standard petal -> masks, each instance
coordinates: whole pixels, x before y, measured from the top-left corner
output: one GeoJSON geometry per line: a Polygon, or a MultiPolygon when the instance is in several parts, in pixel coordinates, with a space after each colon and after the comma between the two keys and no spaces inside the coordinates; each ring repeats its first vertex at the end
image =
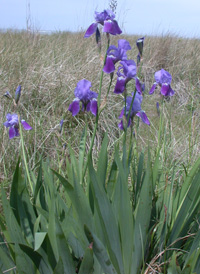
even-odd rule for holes
{"type": "Polygon", "coordinates": [[[115,20],[108,20],[104,21],[103,33],[104,32],[109,33],[113,35],[121,34],[122,32],[118,25],[117,21],[115,20]]]}
{"type": "Polygon", "coordinates": [[[127,60],[119,62],[122,64],[123,68],[124,75],[129,79],[129,80],[134,78],[135,77],[137,72],[137,68],[135,62],[132,60],[127,60]]]}
{"type": "Polygon", "coordinates": [[[124,39],[119,39],[118,42],[118,49],[122,49],[126,51],[129,50],[131,50],[131,47],[128,41],[124,39]]]}
{"type": "Polygon", "coordinates": [[[90,98],[88,97],[90,93],[90,87],[92,86],[90,81],[85,79],[83,79],[78,82],[76,87],[74,91],[74,94],[76,98],[80,99],[80,100],[85,102],[86,101],[90,98]]]}
{"type": "Polygon", "coordinates": [[[171,74],[167,71],[166,71],[163,69],[160,70],[155,73],[155,79],[157,83],[162,84],[166,83],[169,84],[171,83],[172,78],[171,74]]]}
{"type": "Polygon", "coordinates": [[[107,57],[106,60],[105,67],[104,65],[103,71],[106,73],[111,73],[115,71],[115,67],[113,61],[113,59],[109,57],[107,57]]]}
{"type": "Polygon", "coordinates": [[[143,111],[141,111],[137,113],[136,116],[140,117],[142,119],[143,123],[148,124],[146,125],[150,125],[150,121],[149,121],[147,116],[145,112],[143,111]]]}
{"type": "MultiPolygon", "coordinates": [[[[143,97],[137,92],[136,92],[134,100],[132,106],[131,112],[131,116],[135,115],[135,114],[141,110],[141,106],[142,100],[143,97]]],[[[129,112],[129,108],[130,109],[133,98],[134,97],[128,96],[126,100],[126,108],[127,112],[129,112]]],[[[134,93],[131,94],[134,95],[134,93]]]]}
{"type": "Polygon", "coordinates": [[[6,128],[10,127],[10,124],[7,120],[5,123],[4,121],[4,126],[8,127],[6,128]]]}
{"type": "Polygon", "coordinates": [[[96,116],[97,114],[98,107],[97,102],[96,98],[95,100],[94,98],[93,100],[91,100],[90,110],[92,114],[96,116]]]}
{"type": "Polygon", "coordinates": [[[94,23],[90,25],[86,32],[84,36],[85,38],[90,37],[94,32],[95,34],[98,24],[99,23],[94,23]]]}
{"type": "Polygon", "coordinates": [[[9,132],[9,139],[11,139],[15,137],[16,135],[16,131],[14,127],[10,127],[9,132]]]}
{"type": "Polygon", "coordinates": [[[72,117],[73,116],[77,115],[80,109],[80,105],[79,104],[80,100],[76,98],[77,99],[73,99],[75,100],[70,104],[68,110],[72,113],[72,117]]]}
{"type": "Polygon", "coordinates": [[[149,94],[153,94],[157,86],[157,83],[155,81],[149,92],[149,94]]]}
{"type": "Polygon", "coordinates": [[[25,120],[21,120],[21,123],[25,130],[32,130],[32,128],[25,120]]]}

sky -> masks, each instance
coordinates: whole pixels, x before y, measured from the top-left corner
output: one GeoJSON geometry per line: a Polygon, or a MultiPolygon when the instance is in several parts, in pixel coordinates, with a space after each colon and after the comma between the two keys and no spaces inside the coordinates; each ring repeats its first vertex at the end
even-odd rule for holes
{"type": "MultiPolygon", "coordinates": [[[[194,38],[192,37],[200,38],[200,0],[117,0],[116,18],[123,32],[127,34],[135,34],[140,36],[147,35],[161,35],[170,34],[182,37],[194,38]]],[[[30,19],[29,23],[34,30],[43,31],[77,31],[86,30],[89,25],[94,21],[94,10],[101,12],[109,7],[109,0],[0,0],[0,29],[14,28],[15,29],[26,29],[27,23],[27,19],[30,19]]]]}

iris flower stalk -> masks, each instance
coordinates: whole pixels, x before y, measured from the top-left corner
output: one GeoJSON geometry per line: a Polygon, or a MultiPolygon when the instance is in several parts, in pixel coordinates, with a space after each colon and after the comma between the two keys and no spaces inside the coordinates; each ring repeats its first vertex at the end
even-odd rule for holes
{"type": "MultiPolygon", "coordinates": [[[[22,151],[24,162],[25,167],[28,180],[31,190],[33,196],[34,193],[34,188],[33,183],[31,179],[29,171],[27,162],[26,157],[24,142],[23,136],[21,123],[19,123],[19,129],[21,141],[21,145],[22,151]]],[[[20,117],[18,114],[18,118],[20,121],[20,117]]]]}
{"type": "Polygon", "coordinates": [[[20,120],[20,116],[17,114],[12,114],[8,113],[6,116],[7,120],[4,124],[8,129],[9,127],[9,139],[11,139],[15,137],[20,136],[22,152],[27,176],[32,193],[33,195],[33,184],[31,180],[28,168],[24,146],[24,142],[22,130],[22,125],[25,130],[30,130],[33,128],[24,120],[20,120]]]}
{"type": "Polygon", "coordinates": [[[140,117],[145,124],[150,125],[150,123],[145,113],[141,108],[142,99],[142,95],[140,95],[136,90],[133,94],[132,92],[132,97],[130,96],[126,97],[125,103],[125,107],[123,108],[119,117],[119,118],[123,118],[123,116],[125,116],[127,120],[127,121],[126,127],[124,127],[123,121],[122,119],[118,126],[122,130],[126,130],[131,124],[134,117],[136,116],[140,117]]]}
{"type": "MultiPolygon", "coordinates": [[[[110,39],[107,40],[107,45],[106,52],[104,58],[103,66],[101,72],[100,78],[99,91],[97,99],[97,112],[95,124],[91,141],[90,147],[87,155],[87,159],[83,170],[83,174],[82,179],[83,177],[84,179],[87,168],[90,155],[91,157],[92,150],[94,143],[94,141],[96,134],[98,123],[99,118],[100,114],[104,107],[103,105],[101,109],[100,107],[101,99],[101,95],[103,79],[104,72],[103,69],[105,65],[107,54],[108,48],[109,50],[110,43],[110,39]]],[[[107,93],[108,96],[108,92],[109,93],[113,77],[110,78],[110,82],[107,93]]]]}
{"type": "Polygon", "coordinates": [[[7,120],[4,124],[8,129],[9,127],[9,139],[11,139],[15,137],[20,136],[19,131],[19,127],[22,123],[23,128],[26,130],[31,130],[32,128],[26,121],[22,119],[20,122],[18,115],[16,113],[12,114],[8,113],[6,116],[7,120]]]}

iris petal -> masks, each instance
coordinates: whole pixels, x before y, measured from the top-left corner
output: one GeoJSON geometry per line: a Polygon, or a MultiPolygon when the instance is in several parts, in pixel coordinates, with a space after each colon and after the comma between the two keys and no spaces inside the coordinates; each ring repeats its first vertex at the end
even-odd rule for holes
{"type": "Polygon", "coordinates": [[[117,80],[114,91],[114,93],[118,93],[116,94],[120,93],[124,93],[123,92],[125,89],[126,79],[121,77],[118,77],[117,80]]]}
{"type": "Polygon", "coordinates": [[[72,113],[72,117],[73,116],[77,115],[80,109],[80,105],[79,104],[80,100],[76,98],[77,99],[73,99],[75,100],[70,104],[68,110],[72,113]]]}
{"type": "Polygon", "coordinates": [[[138,78],[136,78],[136,83],[135,81],[137,92],[138,90],[138,93],[142,95],[142,91],[141,84],[138,78]]]}
{"type": "Polygon", "coordinates": [[[25,130],[31,130],[32,128],[25,120],[21,120],[21,123],[25,130]]]}
{"type": "Polygon", "coordinates": [[[94,99],[92,100],[91,101],[90,110],[92,114],[96,116],[97,114],[98,105],[97,107],[97,101],[98,100],[94,99]]]}
{"type": "Polygon", "coordinates": [[[162,83],[161,90],[160,91],[162,95],[167,96],[168,96],[169,89],[170,85],[166,83],[164,83],[163,85],[162,83]]]}
{"type": "Polygon", "coordinates": [[[105,32],[109,33],[113,35],[121,34],[122,32],[118,25],[117,21],[115,20],[106,20],[108,21],[104,21],[103,33],[104,32],[105,32]]]}
{"type": "Polygon", "coordinates": [[[111,73],[115,71],[115,68],[112,58],[108,57],[106,59],[105,67],[104,65],[103,71],[106,73],[111,73]]]}
{"type": "Polygon", "coordinates": [[[142,122],[148,125],[150,125],[150,121],[149,121],[147,116],[145,112],[143,111],[141,111],[137,113],[136,116],[140,117],[142,120],[142,122]]]}
{"type": "Polygon", "coordinates": [[[149,92],[149,94],[153,94],[157,86],[157,85],[156,81],[151,88],[149,92]]]}
{"type": "Polygon", "coordinates": [[[95,34],[98,24],[99,23],[94,23],[90,25],[86,32],[84,36],[85,38],[90,37],[94,32],[95,34]]]}
{"type": "Polygon", "coordinates": [[[9,132],[9,139],[11,139],[15,137],[16,136],[16,132],[14,127],[10,127],[9,132]]]}

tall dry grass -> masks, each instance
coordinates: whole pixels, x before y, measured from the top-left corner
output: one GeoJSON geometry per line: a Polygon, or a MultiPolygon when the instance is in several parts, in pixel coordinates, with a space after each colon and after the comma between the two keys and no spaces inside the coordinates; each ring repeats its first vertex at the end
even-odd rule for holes
{"type": "MultiPolygon", "coordinates": [[[[11,176],[19,154],[19,139],[8,140],[8,130],[3,125],[6,113],[16,111],[11,101],[2,96],[8,89],[13,96],[17,85],[22,84],[22,94],[19,107],[21,115],[34,129],[24,135],[30,168],[35,169],[41,156],[49,157],[54,167],[64,167],[64,159],[67,155],[67,150],[62,147],[70,142],[75,152],[80,140],[80,134],[85,124],[86,115],[82,114],[74,118],[67,110],[70,103],[74,97],[74,89],[78,81],[85,78],[92,82],[92,89],[98,93],[100,72],[102,65],[102,59],[97,50],[94,38],[84,39],[82,33],[73,34],[60,32],[49,35],[34,33],[8,31],[0,34],[0,83],[1,89],[0,114],[0,136],[1,140],[0,165],[0,181],[7,181],[11,176]],[[62,118],[64,119],[64,127],[62,135],[58,134],[59,123],[62,118]]],[[[147,129],[145,125],[139,126],[138,139],[138,145],[141,149],[150,145],[156,149],[158,138],[159,119],[156,109],[156,103],[159,99],[158,92],[149,97],[148,92],[154,80],[154,72],[162,68],[169,71],[173,75],[172,87],[176,92],[174,97],[166,105],[164,114],[166,118],[165,137],[165,152],[163,152],[163,160],[166,166],[176,162],[181,162],[184,167],[190,164],[199,155],[200,147],[200,125],[199,120],[200,92],[200,40],[179,38],[166,35],[162,37],[146,37],[144,47],[143,79],[146,84],[146,92],[143,102],[143,107],[151,121],[151,127],[147,129]]],[[[110,152],[121,134],[117,126],[119,114],[123,106],[122,97],[116,95],[111,92],[107,101],[107,105],[101,118],[95,143],[97,152],[101,142],[103,134],[107,131],[110,139],[110,152]]],[[[132,49],[128,54],[130,58],[136,60],[137,50],[135,46],[137,36],[119,36],[130,41],[132,49]]],[[[103,97],[106,93],[110,75],[105,75],[102,89],[103,97]]],[[[94,118],[89,115],[87,119],[89,120],[88,125],[92,133],[94,118]]],[[[111,44],[117,45],[118,37],[112,37],[111,44]]],[[[102,40],[102,45],[106,44],[102,40]]],[[[104,47],[101,52],[104,53],[104,47]]]]}

